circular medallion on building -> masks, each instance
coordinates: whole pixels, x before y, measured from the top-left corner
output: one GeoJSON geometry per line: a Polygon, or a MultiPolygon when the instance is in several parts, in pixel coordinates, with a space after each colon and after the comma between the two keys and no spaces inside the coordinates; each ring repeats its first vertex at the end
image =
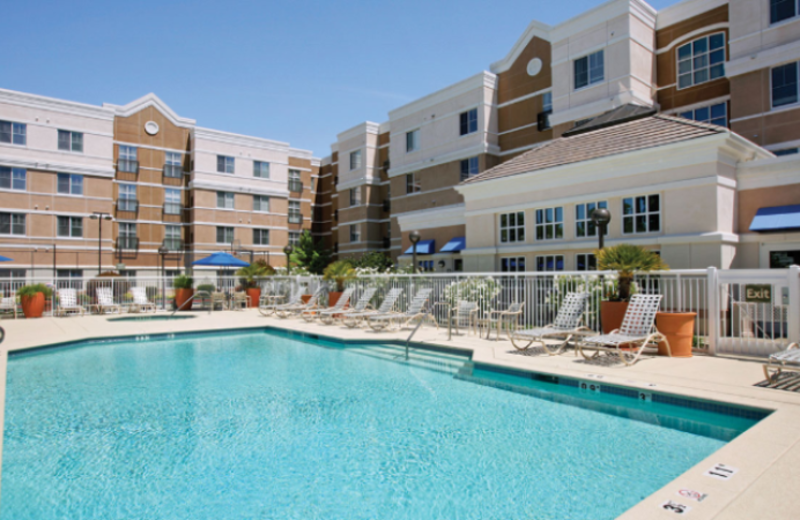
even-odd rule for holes
{"type": "Polygon", "coordinates": [[[151,135],[155,135],[158,133],[159,129],[159,125],[154,121],[149,121],[145,123],[144,128],[147,134],[151,135]]]}
{"type": "Polygon", "coordinates": [[[542,60],[538,58],[534,58],[528,62],[527,68],[527,72],[529,76],[535,76],[541,71],[542,67],[542,60]]]}

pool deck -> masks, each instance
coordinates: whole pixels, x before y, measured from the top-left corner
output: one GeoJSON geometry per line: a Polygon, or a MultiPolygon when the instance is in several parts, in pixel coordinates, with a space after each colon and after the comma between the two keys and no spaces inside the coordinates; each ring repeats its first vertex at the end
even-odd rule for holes
{"type": "MultiPolygon", "coordinates": [[[[535,355],[518,355],[508,340],[492,341],[465,334],[448,339],[446,330],[425,326],[414,336],[414,342],[468,350],[477,362],[614,384],[774,410],[771,415],[619,517],[626,520],[686,517],[694,519],[742,520],[762,517],[776,520],[800,518],[800,494],[796,490],[800,480],[800,394],[753,386],[764,379],[759,361],[701,356],[686,359],[670,358],[646,358],[632,367],[585,361],[569,350],[559,356],[535,355]],[[704,474],[716,463],[739,469],[730,479],[720,480],[704,474]],[[669,500],[691,507],[685,515],[678,515],[659,506],[669,500]],[[683,497],[677,493],[682,489],[694,490],[708,496],[700,502],[683,497]]],[[[194,320],[109,322],[106,316],[4,320],[0,324],[6,331],[6,339],[0,346],[6,352],[71,341],[107,337],[270,326],[342,339],[406,339],[410,331],[378,333],[361,329],[348,329],[338,325],[324,326],[295,319],[287,320],[261,316],[256,309],[237,312],[197,312],[194,320]]],[[[6,354],[0,360],[0,403],[5,403],[6,354]]],[[[3,404],[0,408],[0,425],[3,417],[3,404]]]]}

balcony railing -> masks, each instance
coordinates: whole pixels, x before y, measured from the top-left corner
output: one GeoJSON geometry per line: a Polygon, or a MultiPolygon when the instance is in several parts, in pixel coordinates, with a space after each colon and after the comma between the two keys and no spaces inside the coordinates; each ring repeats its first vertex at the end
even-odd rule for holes
{"type": "Polygon", "coordinates": [[[294,224],[301,224],[303,220],[302,215],[303,214],[297,213],[289,213],[288,216],[288,222],[294,224]]]}
{"type": "Polygon", "coordinates": [[[297,180],[289,180],[288,184],[288,188],[290,192],[302,192],[303,189],[303,185],[301,181],[297,180]]]}
{"type": "Polygon", "coordinates": [[[117,204],[117,210],[125,212],[134,212],[138,211],[138,200],[134,199],[118,199],[117,204]]]}
{"type": "Polygon", "coordinates": [[[123,159],[119,159],[117,163],[117,170],[120,172],[138,173],[139,166],[139,162],[137,160],[123,159]]]}
{"type": "Polygon", "coordinates": [[[182,178],[184,171],[182,165],[175,165],[165,164],[164,166],[163,173],[164,177],[169,178],[182,178]]]}
{"type": "Polygon", "coordinates": [[[162,243],[162,247],[168,251],[180,251],[184,249],[183,244],[183,240],[174,238],[165,238],[162,243]]]}
{"type": "Polygon", "coordinates": [[[183,207],[182,204],[178,203],[170,202],[166,202],[164,205],[163,211],[165,215],[181,215],[183,207]]]}
{"type": "Polygon", "coordinates": [[[389,199],[384,199],[383,204],[383,211],[388,212],[390,211],[391,207],[391,200],[389,199]]]}
{"type": "Polygon", "coordinates": [[[122,250],[137,250],[138,248],[139,241],[138,237],[121,236],[117,238],[117,249],[122,250]]]}

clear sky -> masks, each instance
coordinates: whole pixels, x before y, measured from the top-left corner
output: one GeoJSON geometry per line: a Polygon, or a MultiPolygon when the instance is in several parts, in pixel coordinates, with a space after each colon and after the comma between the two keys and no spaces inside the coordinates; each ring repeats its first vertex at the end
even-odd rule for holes
{"type": "MultiPolygon", "coordinates": [[[[0,87],[99,105],[106,102],[122,105],[153,91],[181,116],[196,119],[199,126],[286,141],[296,148],[311,149],[319,158],[328,155],[336,134],[366,120],[385,122],[390,110],[489,68],[489,64],[504,57],[532,19],[554,25],[600,4],[600,0],[547,1],[537,0],[364,0],[310,1],[272,0],[213,2],[209,0],[59,1],[3,1],[1,11],[5,51],[0,54],[0,87]]],[[[678,0],[653,0],[649,3],[658,10],[678,0]]]]}

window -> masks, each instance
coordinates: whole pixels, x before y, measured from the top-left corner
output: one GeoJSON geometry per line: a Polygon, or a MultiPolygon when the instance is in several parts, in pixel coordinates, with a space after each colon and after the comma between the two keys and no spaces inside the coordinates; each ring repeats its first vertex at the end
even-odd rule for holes
{"type": "Polygon", "coordinates": [[[288,237],[288,244],[294,247],[298,245],[299,244],[300,232],[296,231],[290,231],[288,237]]]}
{"type": "Polygon", "coordinates": [[[165,152],[165,164],[169,165],[182,166],[182,154],[175,152],[165,152]]]}
{"type": "Polygon", "coordinates": [[[165,225],[165,231],[164,246],[169,250],[175,251],[182,249],[181,236],[181,226],[175,225],[165,225]]]}
{"type": "Polygon", "coordinates": [[[544,255],[536,257],[536,270],[540,272],[551,271],[564,271],[564,260],[563,255],[544,255]]]}
{"type": "Polygon", "coordinates": [[[360,240],[360,232],[359,225],[357,224],[354,224],[350,225],[350,242],[359,242],[360,240]]]}
{"type": "Polygon", "coordinates": [[[134,249],[138,246],[137,231],[136,223],[126,222],[119,222],[119,235],[117,239],[118,249],[134,249]]]}
{"type": "Polygon", "coordinates": [[[477,132],[478,122],[478,113],[477,108],[468,111],[460,114],[460,135],[465,135],[477,132]]]}
{"type": "Polygon", "coordinates": [[[432,260],[424,260],[418,262],[418,266],[420,271],[425,272],[433,272],[434,270],[434,261],[432,260]]]}
{"type": "MultiPolygon", "coordinates": [[[[592,212],[598,208],[607,208],[607,201],[599,201],[601,202],[594,203],[576,204],[576,238],[597,236],[597,231],[596,226],[592,218],[592,212]]],[[[608,234],[606,229],[605,235],[608,234]]]]}
{"type": "Polygon", "coordinates": [[[350,153],[350,170],[352,170],[360,168],[362,164],[362,150],[357,150],[350,153]]]}
{"type": "Polygon", "coordinates": [[[253,245],[269,245],[269,229],[253,229],[253,245]]]}
{"type": "Polygon", "coordinates": [[[79,238],[83,236],[82,222],[83,218],[78,217],[57,216],[57,237],[64,237],[79,238]]]}
{"type": "Polygon", "coordinates": [[[0,121],[0,143],[8,143],[18,145],[26,145],[26,124],[6,121],[0,121]]]}
{"type": "Polygon", "coordinates": [[[554,208],[540,209],[536,210],[536,240],[550,240],[563,238],[563,207],[556,207],[554,208]]]}
{"type": "Polygon", "coordinates": [[[270,163],[261,161],[254,161],[253,166],[253,176],[260,178],[270,178],[270,163]]]}
{"type": "Polygon", "coordinates": [[[261,195],[253,195],[253,211],[260,212],[270,212],[270,197],[261,195]]]}
{"type": "Polygon", "coordinates": [[[356,206],[361,204],[361,191],[360,187],[358,187],[349,189],[350,206],[356,206]]]}
{"type": "Polygon", "coordinates": [[[138,173],[137,147],[121,145],[119,147],[118,170],[122,172],[138,173]]]}
{"type": "Polygon", "coordinates": [[[300,201],[288,201],[288,219],[289,223],[302,223],[302,217],[301,210],[300,201]]]}
{"type": "Polygon", "coordinates": [[[501,272],[525,272],[525,257],[507,257],[505,258],[501,258],[501,272]]]}
{"type": "Polygon", "coordinates": [[[454,259],[454,265],[453,270],[456,272],[463,272],[463,259],[454,259]]]}
{"type": "Polygon", "coordinates": [[[165,188],[165,200],[164,213],[172,215],[180,215],[182,210],[181,199],[181,190],[176,189],[172,188],[165,188]]]}
{"type": "Polygon", "coordinates": [[[798,101],[798,63],[794,62],[782,66],[776,67],[771,70],[771,84],[772,108],[797,103],[798,101]]]}
{"type": "Polygon", "coordinates": [[[417,129],[406,133],[406,142],[407,152],[413,152],[419,150],[420,146],[419,137],[419,129],[417,129]]]}
{"type": "Polygon", "coordinates": [[[289,191],[300,192],[304,189],[303,188],[301,177],[301,171],[294,169],[289,169],[288,173],[288,177],[289,191]]]}
{"type": "Polygon", "coordinates": [[[61,150],[76,152],[83,152],[83,133],[63,130],[58,130],[58,149],[61,150]]]}
{"type": "Polygon", "coordinates": [[[800,251],[796,250],[786,250],[782,251],[769,251],[769,269],[783,268],[787,268],[793,265],[800,265],[800,251]]]}
{"type": "Polygon", "coordinates": [[[234,209],[234,193],[228,192],[217,192],[217,208],[228,209],[234,209]]]}
{"type": "Polygon", "coordinates": [[[575,60],[574,63],[574,80],[575,84],[574,89],[576,90],[604,81],[604,51],[601,50],[594,53],[575,60]]]}
{"type": "Polygon", "coordinates": [[[218,155],[217,158],[217,172],[222,173],[228,173],[233,174],[235,171],[235,160],[233,157],[218,155]]]}
{"type": "Polygon", "coordinates": [[[793,148],[788,148],[777,150],[772,150],[773,153],[777,156],[781,156],[797,154],[800,152],[800,148],[795,147],[793,148]]]}
{"type": "Polygon", "coordinates": [[[406,194],[417,193],[421,191],[421,187],[419,181],[418,181],[416,172],[412,173],[406,174],[406,194]]]}
{"type": "Polygon", "coordinates": [[[542,95],[542,110],[546,112],[551,112],[552,110],[552,92],[548,92],[542,95]]]}
{"type": "Polygon", "coordinates": [[[182,165],[183,159],[181,153],[171,152],[166,152],[165,155],[164,176],[172,178],[181,178],[183,175],[183,169],[182,165]]]}
{"type": "Polygon", "coordinates": [[[132,279],[136,278],[136,274],[137,272],[138,271],[134,270],[125,269],[120,271],[120,275],[127,278],[132,279]]]}
{"type": "Polygon", "coordinates": [[[500,242],[505,243],[524,242],[525,238],[524,212],[519,211],[500,215],[500,242]]]}
{"type": "Polygon", "coordinates": [[[594,254],[590,253],[584,254],[576,254],[576,271],[592,271],[597,270],[596,258],[594,254]]]}
{"type": "Polygon", "coordinates": [[[26,190],[26,170],[21,168],[0,167],[0,188],[4,189],[24,191],[26,190]]]}
{"type": "Polygon", "coordinates": [[[727,127],[727,103],[721,103],[712,105],[691,110],[680,113],[680,116],[695,121],[714,124],[720,126],[727,127]]]}
{"type": "Polygon", "coordinates": [[[26,233],[26,217],[24,214],[4,213],[0,213],[0,235],[11,235],[24,236],[26,233]]]}
{"type": "Polygon", "coordinates": [[[122,211],[136,211],[138,205],[137,201],[136,184],[119,184],[118,209],[122,211]]]}
{"type": "Polygon", "coordinates": [[[79,269],[57,269],[57,288],[61,289],[66,288],[72,288],[78,290],[83,290],[82,286],[83,270],[79,269]]]}
{"type": "Polygon", "coordinates": [[[797,14],[797,7],[796,0],[770,0],[770,23],[774,24],[787,19],[795,17],[797,14]]]}
{"type": "Polygon", "coordinates": [[[686,88],[719,78],[724,77],[725,47],[725,33],[717,33],[712,35],[697,39],[678,48],[677,52],[678,68],[678,89],[686,88]]]}
{"type": "Polygon", "coordinates": [[[479,162],[478,157],[471,157],[471,158],[460,160],[460,180],[463,181],[467,180],[470,177],[479,174],[479,162]]]}
{"type": "Polygon", "coordinates": [[[229,244],[233,242],[234,238],[234,228],[232,227],[216,226],[216,242],[220,244],[229,244]]]}
{"type": "Polygon", "coordinates": [[[26,284],[26,269],[0,269],[0,279],[9,280],[11,281],[0,284],[0,290],[4,296],[10,296],[9,292],[14,292],[26,284]]]}
{"type": "Polygon", "coordinates": [[[75,174],[67,174],[59,173],[57,176],[57,192],[61,194],[79,195],[83,195],[83,176],[75,174]]]}
{"type": "Polygon", "coordinates": [[[633,198],[627,198],[623,199],[623,233],[626,234],[655,232],[660,231],[660,196],[656,194],[647,196],[640,196],[633,198]]]}

